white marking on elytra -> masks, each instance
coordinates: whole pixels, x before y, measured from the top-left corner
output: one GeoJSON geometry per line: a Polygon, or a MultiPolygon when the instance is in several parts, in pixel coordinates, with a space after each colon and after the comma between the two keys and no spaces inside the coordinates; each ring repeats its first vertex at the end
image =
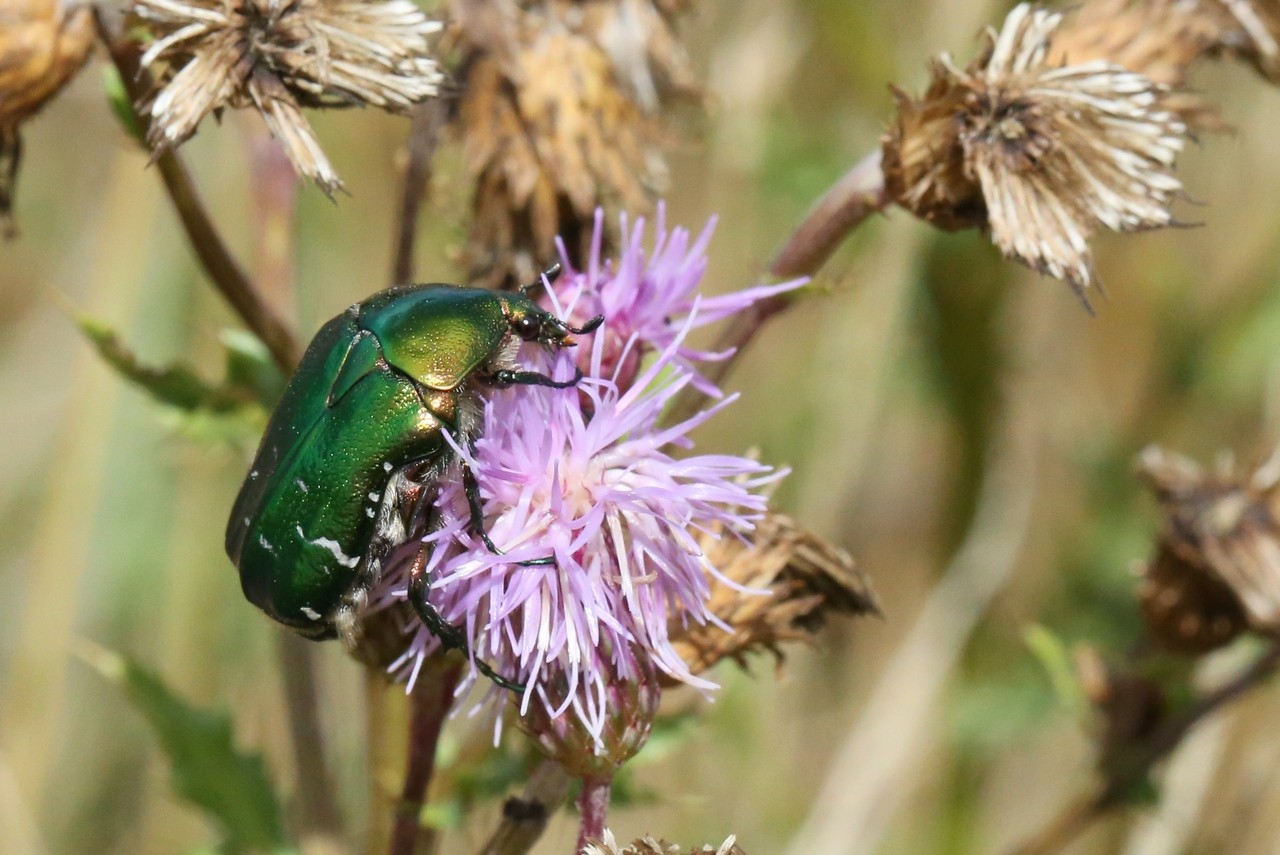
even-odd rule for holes
{"type": "Polygon", "coordinates": [[[306,483],[300,479],[295,479],[295,483],[298,488],[304,493],[309,492],[309,488],[306,483]]]}
{"type": "Polygon", "coordinates": [[[347,556],[336,541],[322,537],[311,539],[307,538],[301,526],[297,524],[296,529],[298,534],[305,541],[329,551],[339,564],[350,569],[355,569],[359,563],[360,558],[347,556]]]}
{"type": "Polygon", "coordinates": [[[366,508],[365,511],[366,516],[370,518],[374,518],[376,514],[375,510],[372,508],[366,508]]]}
{"type": "Polygon", "coordinates": [[[302,607],[301,610],[302,614],[310,620],[319,620],[321,617],[320,613],[308,607],[302,607]]]}
{"type": "Polygon", "coordinates": [[[376,492],[368,492],[368,497],[371,501],[378,502],[381,498],[381,494],[376,492]]]}
{"type": "Polygon", "coordinates": [[[276,547],[269,542],[264,535],[260,534],[259,537],[259,542],[262,547],[275,557],[277,554],[276,547]]]}
{"type": "Polygon", "coordinates": [[[249,474],[249,478],[254,479],[252,478],[257,478],[259,474],[258,470],[254,469],[256,470],[252,470],[249,474]]]}
{"type": "Polygon", "coordinates": [[[244,520],[243,521],[245,526],[249,526],[251,523],[251,519],[247,516],[242,519],[244,520]]]}
{"type": "Polygon", "coordinates": [[[382,466],[385,472],[391,472],[393,468],[392,464],[389,462],[383,462],[382,466]]]}

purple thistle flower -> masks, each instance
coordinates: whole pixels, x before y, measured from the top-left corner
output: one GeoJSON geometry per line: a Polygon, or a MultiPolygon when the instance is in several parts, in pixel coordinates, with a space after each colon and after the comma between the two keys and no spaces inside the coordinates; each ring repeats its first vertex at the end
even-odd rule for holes
{"type": "MultiPolygon", "coordinates": [[[[714,622],[706,606],[711,578],[720,574],[707,563],[694,533],[749,530],[766,508],[766,499],[754,491],[786,474],[754,461],[730,455],[670,456],[667,447],[690,448],[689,432],[736,398],[731,396],[677,426],[658,427],[664,406],[695,377],[677,361],[686,331],[697,322],[700,305],[694,301],[683,329],[626,391],[602,377],[586,377],[575,390],[513,388],[496,392],[485,407],[484,430],[473,455],[463,447],[453,449],[478,475],[489,535],[504,554],[493,554],[468,533],[468,505],[459,479],[446,479],[439,497],[440,525],[422,540],[434,545],[426,568],[431,583],[430,600],[445,620],[462,628],[476,656],[488,659],[499,672],[526,685],[519,712],[525,717],[535,703],[542,718],[556,720],[570,711],[602,751],[618,683],[650,681],[653,669],[705,691],[716,685],[691,674],[667,637],[669,621],[714,622]],[[519,561],[555,556],[555,565],[521,566],[519,561]]],[[[437,650],[438,640],[420,627],[396,667],[413,679],[424,657],[437,650]]],[[[568,376],[574,359],[562,351],[551,359],[550,374],[568,376]]],[[[597,366],[605,343],[598,336],[592,348],[597,366]]],[[[394,596],[404,597],[403,582],[394,596]]]]}
{"type": "MultiPolygon", "coordinates": [[[[695,294],[707,269],[706,251],[718,220],[712,217],[691,245],[691,232],[683,227],[665,228],[665,205],[658,205],[652,250],[645,251],[645,218],[638,218],[631,227],[625,214],[619,216],[622,244],[617,260],[601,258],[605,227],[603,209],[597,209],[590,255],[584,271],[574,270],[562,241],[557,242],[565,270],[554,289],[575,324],[601,313],[606,321],[597,335],[606,339],[598,375],[611,377],[625,389],[637,374],[641,360],[647,352],[665,350],[685,328],[702,327],[741,312],[761,300],[799,288],[810,280],[804,277],[773,285],[753,287],[709,298],[695,294]],[[692,311],[696,299],[698,306],[696,316],[692,311]]],[[[720,391],[696,371],[695,363],[729,358],[733,350],[718,352],[699,350],[680,344],[672,361],[691,372],[693,385],[706,394],[719,398],[720,391]]],[[[579,364],[586,374],[593,374],[591,365],[579,364]]],[[[588,349],[582,356],[589,358],[593,355],[588,349]]]]}

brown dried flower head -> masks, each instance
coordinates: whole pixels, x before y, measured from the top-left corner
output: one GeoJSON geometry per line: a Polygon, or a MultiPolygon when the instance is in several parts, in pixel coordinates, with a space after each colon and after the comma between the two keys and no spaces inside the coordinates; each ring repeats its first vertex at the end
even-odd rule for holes
{"type": "Polygon", "coordinates": [[[10,238],[15,232],[12,220],[13,193],[21,157],[20,125],[37,112],[72,79],[86,61],[93,43],[92,12],[88,6],[65,7],[56,0],[0,0],[0,232],[10,238]]]}
{"type": "Polygon", "coordinates": [[[868,579],[858,571],[851,556],[781,514],[769,513],[744,540],[730,536],[704,536],[701,541],[709,562],[720,569],[736,586],[714,581],[708,608],[720,621],[732,628],[731,633],[711,624],[672,626],[671,635],[674,645],[693,673],[699,675],[726,657],[745,667],[748,654],[770,652],[780,663],[782,642],[810,642],[829,614],[880,615],[879,603],[868,579]],[[758,592],[768,590],[771,597],[758,592]]]}
{"type": "Polygon", "coordinates": [[[1137,466],[1160,503],[1165,519],[1153,561],[1143,567],[1139,599],[1149,629],[1162,645],[1180,652],[1198,654],[1221,647],[1247,629],[1266,634],[1280,632],[1280,525],[1273,502],[1279,475],[1276,458],[1247,480],[1227,470],[1208,474],[1192,461],[1152,446],[1142,452],[1137,466]]]}
{"type": "Polygon", "coordinates": [[[1184,145],[1187,126],[1164,103],[1168,90],[1141,74],[1102,60],[1062,66],[1048,60],[1063,16],[1022,3],[1010,13],[999,33],[990,32],[987,51],[963,70],[945,54],[934,62],[929,90],[917,101],[899,93],[899,113],[883,142],[886,190],[896,203],[941,228],[985,227],[1003,254],[1068,283],[1088,306],[1086,290],[1094,281],[1091,237],[1100,227],[1125,232],[1168,226],[1174,222],[1169,207],[1182,188],[1173,171],[1175,157],[1184,145]]]}
{"type": "Polygon", "coordinates": [[[585,4],[566,0],[520,2],[503,0],[485,4],[456,3],[457,37],[462,44],[467,77],[459,115],[467,165],[476,182],[473,222],[467,260],[471,280],[496,286],[532,280],[555,252],[555,236],[563,237],[572,255],[588,247],[595,208],[609,201],[636,212],[648,208],[651,192],[665,181],[665,169],[656,146],[661,130],[654,113],[663,94],[692,92],[692,75],[669,23],[678,3],[649,0],[607,0],[585,4]]]}
{"type": "Polygon", "coordinates": [[[302,107],[336,107],[370,105],[397,112],[436,94],[442,75],[428,52],[427,37],[441,28],[407,0],[135,0],[131,12],[147,23],[155,39],[142,57],[144,68],[164,64],[163,83],[146,108],[152,120],[147,140],[157,151],[179,145],[193,134],[204,117],[225,107],[255,106],[298,170],[330,194],[343,187],[302,112],[302,107]]]}
{"type": "Polygon", "coordinates": [[[605,828],[602,840],[587,842],[582,851],[582,855],[745,855],[744,851],[736,845],[736,837],[731,835],[718,848],[706,845],[687,850],[663,840],[647,836],[624,846],[619,845],[611,830],[605,828]]]}

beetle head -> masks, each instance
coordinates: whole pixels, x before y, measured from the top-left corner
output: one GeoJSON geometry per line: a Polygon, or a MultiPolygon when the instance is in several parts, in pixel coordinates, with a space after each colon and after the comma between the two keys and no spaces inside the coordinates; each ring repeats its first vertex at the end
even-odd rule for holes
{"type": "Polygon", "coordinates": [[[529,297],[529,292],[540,286],[554,282],[563,270],[558,262],[550,266],[538,281],[519,288],[522,300],[513,300],[508,303],[507,316],[512,329],[523,341],[536,342],[557,347],[577,346],[572,336],[588,334],[598,328],[605,321],[602,315],[595,315],[580,327],[571,326],[563,320],[540,308],[529,297]]]}

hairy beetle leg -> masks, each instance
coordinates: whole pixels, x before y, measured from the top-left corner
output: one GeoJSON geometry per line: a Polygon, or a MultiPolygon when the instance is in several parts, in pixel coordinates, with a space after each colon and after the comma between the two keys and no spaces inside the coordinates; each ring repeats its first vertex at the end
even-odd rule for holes
{"type": "MultiPolygon", "coordinates": [[[[464,490],[468,503],[469,513],[468,532],[474,537],[480,538],[490,552],[496,555],[505,555],[504,551],[497,547],[484,528],[484,515],[478,481],[472,469],[465,462],[461,465],[464,490]]],[[[518,566],[551,566],[555,564],[554,555],[541,558],[512,562],[518,566]]]]}
{"type": "Polygon", "coordinates": [[[502,688],[521,694],[526,690],[525,685],[508,679],[499,674],[483,660],[471,657],[468,641],[460,629],[444,619],[428,599],[429,585],[425,571],[426,548],[425,544],[419,551],[410,572],[408,599],[415,612],[426,628],[438,639],[445,650],[456,649],[471,659],[480,673],[502,688]]]}

